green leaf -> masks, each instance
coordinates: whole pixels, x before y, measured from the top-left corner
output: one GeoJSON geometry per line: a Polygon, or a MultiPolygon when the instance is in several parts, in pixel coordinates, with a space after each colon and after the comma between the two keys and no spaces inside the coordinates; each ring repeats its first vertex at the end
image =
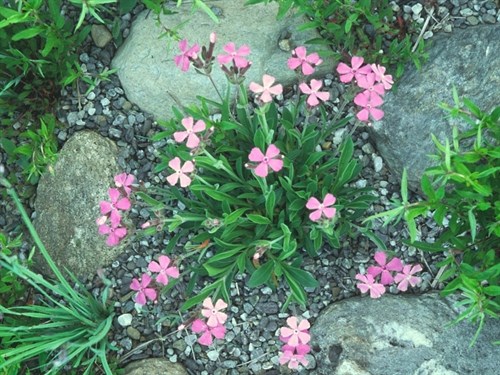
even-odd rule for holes
{"type": "Polygon", "coordinates": [[[470,226],[471,234],[472,241],[474,242],[476,237],[476,231],[477,225],[475,216],[473,210],[473,208],[471,208],[468,212],[468,217],[470,226]]]}
{"type": "Polygon", "coordinates": [[[30,39],[36,36],[45,31],[45,28],[39,27],[35,27],[31,28],[25,29],[13,35],[12,38],[13,41],[18,41],[24,39],[30,39]]]}
{"type": "Polygon", "coordinates": [[[258,224],[265,225],[271,224],[271,221],[266,217],[256,214],[247,214],[246,217],[251,221],[254,223],[258,224]]]}
{"type": "Polygon", "coordinates": [[[224,225],[228,225],[233,223],[236,222],[239,217],[249,209],[247,208],[240,208],[227,215],[224,219],[224,225]]]}
{"type": "Polygon", "coordinates": [[[265,204],[266,208],[266,213],[267,215],[270,219],[272,221],[274,215],[274,211],[276,200],[276,195],[274,191],[272,191],[266,196],[266,200],[265,204]]]}
{"type": "Polygon", "coordinates": [[[314,288],[319,286],[318,281],[308,272],[292,266],[284,265],[286,264],[281,264],[281,265],[286,276],[287,274],[289,278],[293,278],[297,283],[303,287],[307,287],[314,288]]]}
{"type": "Polygon", "coordinates": [[[500,296],[500,286],[490,285],[492,286],[487,286],[483,288],[483,292],[487,295],[492,296],[500,296]]]}
{"type": "Polygon", "coordinates": [[[251,287],[256,287],[265,283],[270,279],[274,266],[274,262],[270,259],[269,261],[254,271],[250,278],[248,282],[248,286],[251,287]]]}
{"type": "Polygon", "coordinates": [[[408,203],[408,195],[407,172],[405,167],[403,170],[403,171],[401,183],[401,195],[403,203],[406,204],[408,203]]]}

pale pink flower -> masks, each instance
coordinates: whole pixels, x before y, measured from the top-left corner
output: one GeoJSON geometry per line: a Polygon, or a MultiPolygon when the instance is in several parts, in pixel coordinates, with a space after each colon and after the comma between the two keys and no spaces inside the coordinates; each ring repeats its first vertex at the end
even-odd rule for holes
{"type": "Polygon", "coordinates": [[[282,85],[278,84],[274,86],[272,86],[275,81],[275,78],[269,75],[265,74],[263,76],[263,86],[260,85],[254,82],[250,82],[249,89],[256,94],[260,94],[259,98],[262,102],[267,103],[272,101],[272,95],[278,95],[282,93],[283,89],[282,85]]]}
{"type": "Polygon", "coordinates": [[[252,149],[249,155],[249,159],[250,161],[259,163],[255,169],[255,174],[260,177],[267,177],[270,167],[273,171],[277,172],[281,170],[283,166],[283,161],[280,154],[280,150],[273,144],[268,147],[265,156],[259,148],[255,147],[252,149]]]}
{"type": "Polygon", "coordinates": [[[312,79],[309,86],[305,82],[300,84],[299,87],[302,93],[310,95],[308,96],[307,103],[309,106],[313,107],[319,104],[320,102],[319,100],[323,101],[327,101],[330,97],[330,93],[326,91],[319,91],[323,85],[322,81],[318,80],[312,79]]]}
{"type": "Polygon", "coordinates": [[[200,50],[199,45],[195,44],[190,48],[186,39],[179,41],[179,47],[181,51],[181,54],[174,57],[174,61],[176,66],[180,67],[182,71],[188,71],[190,63],[190,59],[197,59],[197,54],[200,50]]]}
{"type": "Polygon", "coordinates": [[[222,54],[217,57],[219,64],[223,65],[228,63],[234,61],[235,66],[239,68],[245,68],[250,63],[243,57],[249,55],[251,49],[247,45],[243,45],[237,49],[236,48],[234,43],[230,42],[223,47],[223,50],[228,54],[224,55],[222,54]]]}
{"type": "Polygon", "coordinates": [[[219,339],[223,339],[225,335],[226,331],[225,327],[222,325],[218,325],[214,327],[210,327],[204,322],[200,319],[196,319],[192,324],[191,328],[194,333],[202,333],[202,335],[198,338],[198,342],[202,345],[208,346],[213,343],[213,337],[219,339]]]}
{"type": "Polygon", "coordinates": [[[196,148],[200,142],[200,138],[195,134],[205,130],[206,126],[205,122],[203,120],[199,120],[193,125],[194,121],[192,117],[183,118],[181,122],[186,130],[179,132],[175,132],[173,135],[176,142],[183,142],[187,138],[186,146],[191,149],[196,148]]]}
{"type": "Polygon", "coordinates": [[[131,187],[133,184],[135,180],[134,176],[130,174],[123,173],[114,177],[115,185],[118,188],[122,188],[128,197],[130,195],[131,191],[131,187]]]}
{"type": "Polygon", "coordinates": [[[340,75],[340,81],[344,83],[351,82],[354,77],[357,82],[363,75],[365,75],[372,72],[372,69],[370,65],[366,65],[362,66],[364,61],[362,57],[353,56],[351,59],[351,67],[350,67],[344,63],[339,63],[337,67],[337,71],[340,75]]]}
{"type": "Polygon", "coordinates": [[[115,188],[108,188],[108,194],[110,198],[111,202],[105,201],[100,201],[100,208],[101,214],[106,215],[114,211],[121,210],[126,210],[130,209],[131,205],[130,200],[125,197],[121,197],[121,194],[119,190],[115,188]]]}
{"type": "Polygon", "coordinates": [[[170,160],[169,165],[175,172],[167,177],[167,181],[173,186],[180,180],[180,187],[186,187],[190,185],[192,181],[190,177],[187,174],[194,171],[194,164],[190,161],[185,162],[181,167],[181,161],[179,157],[175,157],[174,159],[170,160]]]}
{"type": "Polygon", "coordinates": [[[405,292],[410,284],[413,288],[421,282],[421,278],[413,275],[416,273],[422,271],[422,266],[419,264],[413,266],[411,265],[404,265],[402,272],[395,275],[394,280],[398,284],[397,288],[401,291],[405,292]]]}
{"type": "Polygon", "coordinates": [[[369,122],[369,117],[371,117],[377,121],[381,119],[384,115],[383,111],[377,107],[383,104],[383,101],[381,97],[374,93],[370,93],[365,91],[356,95],[354,99],[354,103],[363,108],[360,112],[356,115],[359,120],[365,122],[369,122]]]}
{"type": "Polygon", "coordinates": [[[227,314],[220,311],[224,309],[228,306],[221,298],[217,300],[214,307],[211,297],[207,297],[203,302],[203,308],[201,312],[203,316],[207,318],[207,325],[210,327],[215,327],[219,325],[223,325],[227,319],[227,314]]]}
{"type": "Polygon", "coordinates": [[[144,273],[142,276],[140,281],[135,278],[132,281],[130,285],[130,289],[138,292],[135,297],[135,302],[141,305],[145,305],[148,299],[152,301],[156,301],[157,294],[154,288],[147,288],[151,282],[151,278],[148,274],[144,273]]]}
{"type": "Polygon", "coordinates": [[[106,242],[107,246],[115,246],[126,236],[127,232],[126,228],[116,225],[112,224],[109,226],[105,224],[99,225],[98,230],[99,234],[104,235],[108,235],[106,242]]]}
{"type": "Polygon", "coordinates": [[[395,257],[390,261],[386,264],[386,256],[385,252],[381,251],[382,252],[376,252],[374,256],[375,261],[380,265],[378,266],[369,266],[366,272],[374,277],[374,278],[381,274],[381,279],[380,281],[382,285],[387,285],[391,284],[394,280],[391,271],[400,272],[403,268],[402,262],[399,258],[395,257]]]}
{"type": "Polygon", "coordinates": [[[357,85],[361,88],[365,89],[367,91],[371,94],[377,94],[383,96],[385,93],[384,85],[381,83],[376,83],[376,77],[374,73],[370,73],[368,74],[360,77],[358,81],[357,80],[357,85]]]}
{"type": "Polygon", "coordinates": [[[357,288],[363,293],[370,291],[370,298],[379,298],[385,293],[385,289],[384,285],[375,282],[373,275],[368,274],[366,275],[358,274],[354,277],[361,282],[356,284],[357,288]]]}
{"type": "Polygon", "coordinates": [[[310,345],[299,345],[295,347],[289,345],[285,345],[281,348],[282,353],[279,359],[280,366],[288,363],[288,368],[293,369],[297,369],[300,363],[301,364],[306,367],[309,362],[305,357],[310,351],[310,345]]]}
{"type": "Polygon", "coordinates": [[[371,64],[371,68],[376,77],[376,80],[382,84],[383,84],[385,90],[387,90],[391,89],[394,82],[393,81],[392,75],[385,75],[386,68],[380,65],[375,64],[371,64]]]}
{"type": "Polygon", "coordinates": [[[321,64],[322,60],[317,53],[313,53],[308,56],[305,46],[300,46],[296,48],[292,51],[293,57],[289,58],[287,64],[290,69],[293,70],[298,69],[296,68],[301,67],[302,73],[305,75],[309,75],[315,72],[314,67],[321,64]]]}
{"type": "Polygon", "coordinates": [[[310,220],[314,221],[318,221],[323,215],[327,218],[330,219],[334,217],[336,213],[336,208],[330,207],[336,202],[336,197],[329,193],[325,195],[323,203],[319,202],[316,198],[312,197],[308,200],[305,207],[311,210],[315,210],[309,215],[310,220]]]}
{"type": "Polygon", "coordinates": [[[171,261],[169,257],[162,254],[159,258],[159,263],[155,261],[151,261],[148,266],[148,270],[152,272],[159,273],[156,277],[156,282],[161,283],[159,284],[167,285],[169,280],[168,281],[168,276],[175,278],[179,278],[179,271],[177,267],[173,266],[169,267],[171,261]]]}
{"type": "Polygon", "coordinates": [[[288,344],[289,346],[294,347],[300,344],[307,344],[310,340],[310,335],[308,331],[310,324],[307,319],[302,319],[299,324],[297,317],[292,316],[287,319],[287,323],[289,327],[282,327],[280,330],[280,340],[288,344]]]}

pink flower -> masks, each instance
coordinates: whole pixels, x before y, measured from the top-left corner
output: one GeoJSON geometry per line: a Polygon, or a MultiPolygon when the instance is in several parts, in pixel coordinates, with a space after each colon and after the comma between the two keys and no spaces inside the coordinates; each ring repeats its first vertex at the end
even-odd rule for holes
{"type": "Polygon", "coordinates": [[[267,103],[272,101],[272,95],[278,95],[282,93],[283,88],[281,84],[279,84],[272,86],[275,81],[275,78],[269,75],[265,74],[263,76],[263,86],[253,82],[250,83],[249,88],[251,91],[257,94],[262,94],[258,97],[262,102],[267,103]]]}
{"type": "Polygon", "coordinates": [[[177,267],[169,267],[170,262],[170,258],[162,254],[159,258],[159,264],[155,261],[151,261],[148,266],[148,270],[152,272],[159,273],[159,274],[156,278],[156,282],[164,285],[168,285],[168,276],[175,278],[179,278],[179,271],[177,267]]]}
{"type": "Polygon", "coordinates": [[[225,335],[226,331],[225,327],[222,325],[218,325],[214,327],[210,327],[204,322],[200,319],[196,319],[192,324],[191,328],[194,333],[202,333],[198,340],[201,345],[210,346],[213,342],[213,337],[219,339],[223,339],[225,335]]]}
{"type": "Polygon", "coordinates": [[[292,316],[287,319],[287,323],[289,327],[282,327],[280,331],[280,340],[288,344],[289,346],[294,347],[298,346],[300,344],[307,344],[310,340],[310,335],[308,331],[310,324],[307,319],[303,319],[299,324],[296,317],[292,316]]]}
{"type": "Polygon", "coordinates": [[[227,319],[227,314],[220,311],[224,309],[228,306],[222,299],[217,299],[215,306],[214,306],[210,297],[207,297],[203,302],[203,308],[201,312],[203,316],[207,318],[207,325],[210,327],[215,327],[219,325],[223,325],[227,319]]]}
{"type": "Polygon", "coordinates": [[[236,49],[234,42],[230,42],[223,47],[223,50],[228,54],[226,55],[221,54],[217,57],[219,64],[223,65],[233,61],[236,67],[240,68],[244,68],[250,63],[242,56],[247,56],[250,52],[250,48],[246,45],[242,45],[240,48],[236,49]]]}
{"type": "Polygon", "coordinates": [[[151,278],[148,274],[144,273],[141,278],[140,283],[135,277],[132,281],[129,288],[138,292],[135,298],[135,302],[141,305],[145,305],[148,299],[155,302],[157,294],[154,288],[147,288],[151,282],[151,278]]]}
{"type": "Polygon", "coordinates": [[[354,103],[364,108],[357,114],[357,118],[361,121],[365,122],[369,122],[369,117],[371,117],[377,121],[381,119],[384,115],[383,111],[377,107],[383,104],[383,100],[376,94],[365,91],[358,94],[354,99],[354,103]]]}
{"type": "Polygon", "coordinates": [[[376,81],[376,77],[374,73],[370,73],[368,74],[360,77],[357,83],[359,87],[365,89],[371,94],[377,94],[383,96],[385,93],[384,85],[381,83],[375,83],[376,81]]]}
{"type": "Polygon", "coordinates": [[[403,266],[401,260],[396,257],[392,259],[389,263],[386,263],[386,256],[385,252],[376,252],[374,256],[375,261],[380,265],[378,266],[369,266],[367,272],[375,278],[377,276],[381,273],[381,279],[380,281],[382,285],[387,285],[391,284],[394,280],[392,275],[390,271],[398,272],[402,270],[403,266]]]}
{"type": "Polygon", "coordinates": [[[252,149],[249,155],[249,159],[250,161],[259,163],[255,169],[255,174],[260,177],[267,177],[270,167],[273,171],[277,172],[281,170],[283,166],[283,160],[281,159],[280,150],[273,144],[268,147],[265,156],[259,148],[255,147],[252,149]]]}
{"type": "Polygon", "coordinates": [[[394,280],[398,285],[398,289],[403,292],[407,290],[409,284],[414,287],[421,282],[421,278],[413,275],[418,272],[422,271],[422,266],[418,264],[413,266],[411,265],[404,265],[402,272],[395,275],[394,280]]]}
{"type": "Polygon", "coordinates": [[[336,208],[330,207],[335,203],[336,199],[334,195],[327,193],[322,204],[316,198],[312,197],[308,200],[306,204],[306,208],[314,211],[310,213],[309,218],[313,221],[317,221],[324,215],[328,220],[334,217],[336,213],[336,208]]]}
{"type": "Polygon", "coordinates": [[[391,89],[394,82],[393,81],[392,75],[385,75],[386,68],[382,66],[375,64],[371,64],[371,68],[376,77],[377,81],[383,84],[385,90],[387,90],[391,89]]]}
{"type": "Polygon", "coordinates": [[[129,196],[131,191],[131,187],[135,180],[134,176],[130,174],[123,173],[118,175],[114,177],[115,184],[117,188],[122,188],[128,197],[129,196]]]}
{"type": "Polygon", "coordinates": [[[206,125],[203,120],[199,120],[193,125],[194,120],[192,117],[183,118],[181,122],[186,131],[176,132],[173,135],[176,142],[183,142],[187,138],[186,146],[191,149],[195,148],[199,145],[200,141],[199,137],[194,133],[198,133],[204,131],[206,127],[206,125]]]}
{"type": "Polygon", "coordinates": [[[100,208],[101,214],[105,215],[118,210],[126,210],[130,209],[131,205],[130,200],[125,197],[121,197],[120,191],[115,188],[108,188],[108,194],[110,198],[111,202],[103,201],[100,202],[100,208]]]}
{"type": "Polygon", "coordinates": [[[310,345],[300,345],[293,347],[285,344],[282,348],[282,353],[279,359],[280,366],[288,363],[288,368],[293,369],[297,369],[300,363],[301,364],[306,367],[309,362],[305,357],[306,354],[310,352],[310,345]]]}
{"type": "Polygon", "coordinates": [[[366,293],[369,289],[371,298],[378,298],[382,296],[385,292],[385,288],[382,284],[376,283],[373,276],[369,274],[366,275],[358,274],[354,277],[362,283],[357,283],[357,287],[362,293],[366,293]]]}
{"type": "Polygon", "coordinates": [[[290,69],[294,70],[301,66],[302,72],[305,76],[314,73],[314,67],[322,63],[322,61],[317,53],[313,53],[309,55],[306,55],[306,47],[300,46],[293,50],[292,53],[293,57],[289,58],[287,64],[290,69]]]}
{"type": "Polygon", "coordinates": [[[173,186],[180,180],[180,187],[186,187],[190,185],[192,181],[190,177],[186,174],[194,171],[194,164],[190,161],[185,162],[183,166],[181,166],[181,161],[179,157],[176,157],[169,162],[169,167],[173,169],[176,172],[168,176],[167,177],[167,181],[173,186]]]}
{"type": "Polygon", "coordinates": [[[312,107],[316,106],[320,103],[319,99],[322,101],[327,101],[330,96],[330,92],[322,92],[318,91],[322,86],[322,82],[318,80],[312,79],[309,87],[305,82],[300,84],[299,87],[302,93],[310,95],[307,100],[307,104],[312,107]]]}
{"type": "Polygon", "coordinates": [[[104,235],[109,235],[105,243],[109,246],[116,246],[121,240],[123,238],[126,236],[127,232],[126,228],[122,227],[118,225],[114,225],[112,222],[111,226],[105,225],[107,224],[99,225],[98,230],[99,234],[104,235]]]}
{"type": "Polygon", "coordinates": [[[341,82],[346,83],[350,82],[354,77],[358,81],[362,76],[372,72],[371,66],[369,65],[362,66],[364,61],[362,57],[353,56],[351,59],[351,63],[352,67],[350,67],[344,63],[339,63],[337,67],[337,71],[340,75],[341,82]]]}
{"type": "Polygon", "coordinates": [[[188,71],[190,62],[190,59],[196,59],[198,53],[200,49],[199,45],[195,44],[189,48],[188,43],[186,39],[180,41],[178,45],[181,51],[181,54],[174,57],[174,61],[176,66],[180,67],[183,72],[188,71]]]}

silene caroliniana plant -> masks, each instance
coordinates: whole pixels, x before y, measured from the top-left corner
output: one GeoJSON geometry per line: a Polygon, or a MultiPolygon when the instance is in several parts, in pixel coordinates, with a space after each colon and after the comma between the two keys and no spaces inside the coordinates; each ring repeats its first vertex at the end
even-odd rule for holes
{"type": "MultiPolygon", "coordinates": [[[[166,187],[152,190],[150,195],[138,191],[138,196],[152,206],[155,217],[145,224],[147,234],[164,229],[175,233],[169,246],[169,252],[181,237],[189,237],[186,256],[197,256],[198,265],[190,269],[190,291],[200,278],[207,276],[215,279],[182,306],[186,310],[210,296],[230,301],[230,285],[237,273],[249,273],[248,286],[255,287],[265,284],[275,286],[284,281],[291,291],[283,309],[293,300],[305,306],[306,296],[304,288],[319,285],[312,275],[301,268],[304,256],[315,256],[325,243],[337,249],[343,237],[365,235],[383,249],[385,245],[361,221],[366,210],[375,199],[370,188],[354,188],[350,186],[362,168],[353,157],[353,142],[350,135],[346,135],[339,147],[333,150],[322,150],[321,146],[332,133],[348,123],[348,118],[342,118],[344,103],[334,120],[327,120],[326,105],[330,93],[322,88],[322,82],[308,77],[322,61],[316,53],[308,55],[305,47],[297,47],[288,61],[288,67],[300,75],[299,89],[302,94],[279,110],[273,98],[282,93],[282,86],[275,83],[275,77],[264,75],[261,83],[251,82],[248,88],[256,94],[259,105],[254,109],[249,103],[244,78],[252,63],[247,60],[251,48],[228,43],[223,47],[224,52],[215,57],[216,35],[211,33],[209,46],[189,45],[185,39],[179,42],[180,54],[175,57],[175,64],[185,72],[191,67],[212,81],[211,72],[216,59],[231,85],[223,96],[218,90],[220,102],[202,98],[199,106],[183,108],[184,114],[175,109],[176,118],[163,124],[165,130],[154,136],[153,141],[170,140],[161,152],[163,161],[154,170],[164,175],[166,187]],[[236,96],[236,105],[231,104],[236,96]]],[[[381,118],[382,95],[392,85],[392,80],[379,65],[364,65],[363,58],[353,57],[351,66],[341,63],[337,69],[343,82],[357,81],[354,102],[361,107],[356,117],[363,122],[381,118]]]]}

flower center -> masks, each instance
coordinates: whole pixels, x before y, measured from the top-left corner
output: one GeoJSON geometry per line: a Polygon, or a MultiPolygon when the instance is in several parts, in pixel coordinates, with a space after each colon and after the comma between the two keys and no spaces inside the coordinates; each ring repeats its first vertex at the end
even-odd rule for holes
{"type": "Polygon", "coordinates": [[[263,162],[267,164],[269,160],[269,158],[265,156],[263,159],[263,162]]]}

